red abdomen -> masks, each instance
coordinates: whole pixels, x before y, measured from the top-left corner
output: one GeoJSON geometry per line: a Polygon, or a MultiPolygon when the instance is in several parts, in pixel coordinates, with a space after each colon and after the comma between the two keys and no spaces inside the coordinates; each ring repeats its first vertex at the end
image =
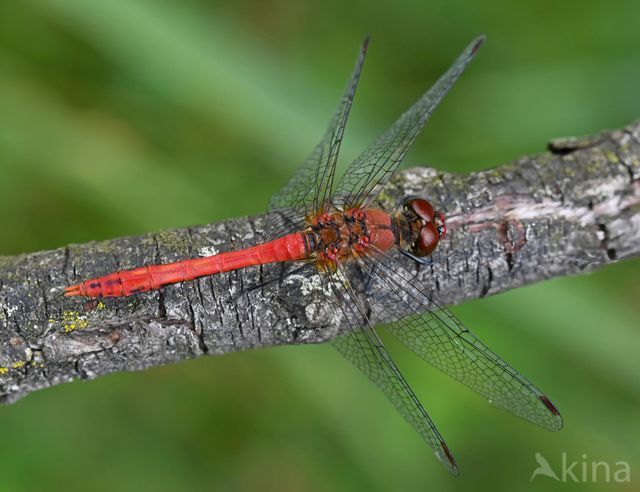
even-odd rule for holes
{"type": "Polygon", "coordinates": [[[108,297],[126,296],[159,288],[166,285],[192,280],[201,277],[257,265],[286,261],[300,260],[306,258],[308,254],[303,233],[293,233],[269,242],[238,251],[230,251],[207,257],[184,260],[172,263],[147,266],[114,272],[101,277],[91,279],[65,289],[65,296],[108,297]]]}

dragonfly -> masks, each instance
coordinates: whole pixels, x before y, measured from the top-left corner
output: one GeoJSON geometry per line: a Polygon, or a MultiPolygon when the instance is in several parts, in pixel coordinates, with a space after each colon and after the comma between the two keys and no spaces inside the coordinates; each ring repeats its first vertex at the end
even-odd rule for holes
{"type": "Polygon", "coordinates": [[[273,263],[297,264],[295,275],[320,285],[326,317],[338,315],[344,332],[330,340],[331,344],[380,388],[432,449],[436,456],[451,473],[458,475],[458,467],[451,451],[417,396],[386,349],[379,335],[381,327],[391,333],[403,344],[433,366],[481,395],[497,406],[546,429],[557,430],[562,427],[562,417],[552,401],[527,379],[480,341],[437,297],[429,285],[408,271],[405,256],[418,264],[429,265],[431,255],[446,235],[445,215],[424,197],[408,197],[399,210],[387,211],[375,203],[379,191],[395,171],[426,122],[474,57],[484,40],[483,35],[470,43],[446,72],[397,121],[350,164],[340,179],[336,178],[336,166],[346,124],[367,52],[368,38],[364,40],[351,76],[323,138],[283,188],[271,198],[263,242],[248,248],[164,264],[144,266],[110,273],[66,288],[64,296],[117,297],[134,295],[206,276],[273,263]]]}

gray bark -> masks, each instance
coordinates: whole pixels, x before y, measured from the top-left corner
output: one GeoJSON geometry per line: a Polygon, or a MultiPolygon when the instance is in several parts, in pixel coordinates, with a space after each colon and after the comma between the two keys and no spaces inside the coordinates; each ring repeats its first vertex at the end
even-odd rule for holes
{"type": "MultiPolygon", "coordinates": [[[[0,257],[0,403],[10,403],[35,390],[79,378],[88,379],[117,371],[132,371],[200,356],[274,345],[322,342],[339,333],[339,319],[309,319],[308,298],[300,295],[295,284],[284,280],[283,265],[264,266],[210,277],[127,298],[90,301],[80,298],[63,298],[63,287],[120,269],[202,255],[251,245],[260,241],[265,215],[135,237],[68,246],[60,249],[11,257],[0,257]]],[[[398,172],[380,194],[380,203],[390,210],[398,206],[408,194],[427,197],[447,214],[449,234],[435,253],[433,267],[412,272],[428,281],[444,303],[452,304],[497,293],[548,278],[591,271],[612,262],[638,255],[640,248],[640,122],[626,128],[589,137],[552,141],[547,152],[484,171],[461,176],[420,167],[398,172]]]]}

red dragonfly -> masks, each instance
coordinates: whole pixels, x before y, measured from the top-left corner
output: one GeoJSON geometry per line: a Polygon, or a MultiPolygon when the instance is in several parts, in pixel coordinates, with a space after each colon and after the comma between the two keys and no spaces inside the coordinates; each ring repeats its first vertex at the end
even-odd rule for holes
{"type": "Polygon", "coordinates": [[[464,384],[498,406],[547,429],[559,430],[563,420],[552,402],[530,382],[476,338],[435,296],[432,289],[407,271],[402,254],[421,264],[429,264],[428,257],[446,234],[445,216],[422,197],[409,198],[399,210],[388,212],[374,205],[378,188],[386,183],[437,106],[465,69],[485,39],[480,36],[468,46],[444,75],[401,117],[348,167],[341,179],[335,180],[336,163],[347,119],[364,62],[368,41],[364,41],[352,75],[324,137],[294,176],[270,201],[270,218],[265,228],[263,243],[242,250],[225,252],[206,257],[119,271],[66,288],[65,296],[107,297],[127,296],[202,277],[268,263],[291,262],[297,264],[296,275],[318,286],[322,293],[325,319],[338,317],[348,332],[331,340],[332,345],[382,389],[404,417],[422,436],[448,470],[457,475],[458,470],[452,454],[424,408],[383,345],[374,327],[383,326],[401,342],[435,367],[464,384]]]}

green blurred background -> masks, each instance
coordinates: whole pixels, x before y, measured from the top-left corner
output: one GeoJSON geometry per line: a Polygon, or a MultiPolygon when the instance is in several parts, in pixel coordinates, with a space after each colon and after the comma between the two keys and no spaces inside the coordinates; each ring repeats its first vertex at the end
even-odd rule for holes
{"type": "MultiPolygon", "coordinates": [[[[405,161],[405,165],[429,164],[452,171],[480,170],[542,149],[547,139],[620,127],[640,117],[640,6],[637,1],[601,2],[396,1],[392,3],[327,1],[317,5],[291,0],[244,0],[226,4],[203,1],[8,1],[0,2],[0,254],[8,255],[258,213],[320,138],[349,73],[363,34],[372,34],[370,51],[344,143],[343,164],[350,160],[431,84],[473,36],[486,33],[488,43],[437,112],[405,161]]],[[[0,490],[260,490],[264,491],[393,490],[563,490],[568,486],[543,477],[529,482],[539,451],[557,471],[564,451],[569,461],[627,461],[632,469],[632,482],[616,489],[636,490],[640,470],[639,285],[640,261],[624,262],[589,276],[554,280],[455,308],[456,312],[493,348],[545,390],[562,411],[566,424],[562,432],[549,433],[490,406],[389,340],[390,347],[456,455],[463,475],[452,479],[434,459],[431,452],[374,387],[327,346],[287,347],[207,358],[138,373],[113,375],[88,383],[74,383],[39,392],[0,411],[0,490]]],[[[602,481],[574,486],[576,490],[607,490],[612,486],[602,481]]]]}

